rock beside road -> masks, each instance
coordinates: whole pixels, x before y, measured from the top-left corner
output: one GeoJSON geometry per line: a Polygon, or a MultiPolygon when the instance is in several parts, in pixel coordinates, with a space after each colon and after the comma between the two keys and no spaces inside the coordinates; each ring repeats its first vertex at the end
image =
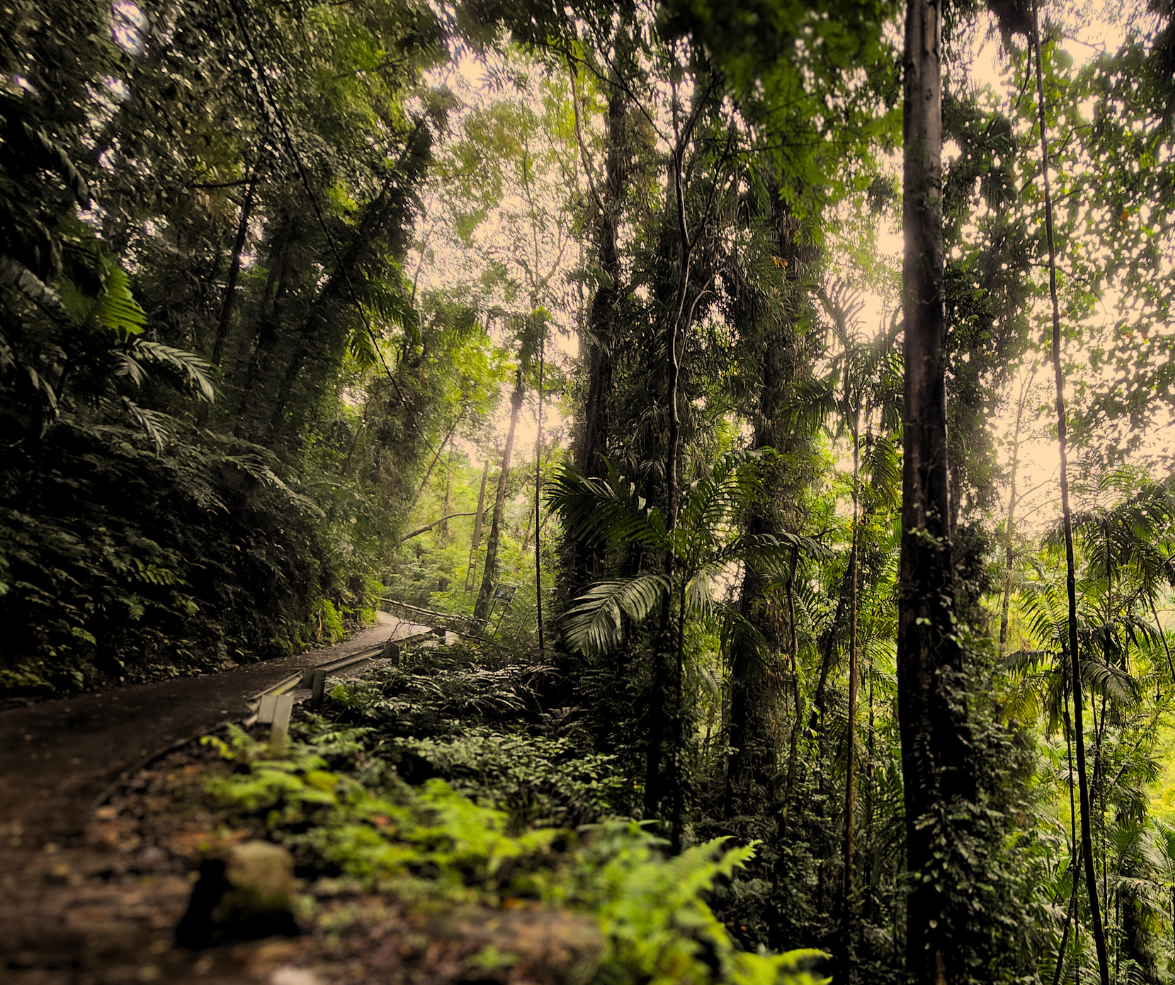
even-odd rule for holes
{"type": "Polygon", "coordinates": [[[194,951],[229,942],[251,940],[274,936],[294,936],[298,932],[293,913],[295,886],[292,857],[286,849],[268,842],[253,840],[234,845],[224,856],[205,859],[201,864],[199,878],[194,887],[188,909],[176,929],[176,943],[194,951]]]}

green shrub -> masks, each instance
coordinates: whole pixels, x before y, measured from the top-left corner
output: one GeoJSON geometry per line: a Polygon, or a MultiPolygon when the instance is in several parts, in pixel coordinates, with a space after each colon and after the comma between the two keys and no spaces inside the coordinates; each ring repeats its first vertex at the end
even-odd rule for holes
{"type": "Polygon", "coordinates": [[[729,848],[719,838],[669,859],[660,852],[663,843],[634,821],[615,821],[574,832],[547,828],[509,833],[506,813],[477,805],[437,778],[413,788],[391,775],[377,790],[341,768],[328,769],[327,754],[359,753],[361,735],[336,733],[322,746],[293,743],[288,756],[272,760],[240,729],[230,729],[228,741],[209,736],[203,741],[240,766],[235,773],[210,780],[210,791],[228,808],[263,821],[267,836],[292,848],[302,864],[342,873],[370,888],[391,892],[413,904],[477,903],[495,907],[505,898],[525,897],[591,914],[598,920],[606,948],[594,980],[601,985],[768,985],[814,985],[816,980],[802,965],[823,955],[812,949],[773,955],[739,952],[704,900],[705,893],[752,857],[755,847],[729,848]]]}

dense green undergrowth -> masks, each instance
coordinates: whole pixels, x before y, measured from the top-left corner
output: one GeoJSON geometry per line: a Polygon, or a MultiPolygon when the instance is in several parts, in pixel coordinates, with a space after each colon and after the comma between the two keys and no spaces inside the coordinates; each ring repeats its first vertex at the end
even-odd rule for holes
{"type": "Polygon", "coordinates": [[[349,627],[374,617],[374,600],[382,589],[357,545],[334,534],[329,502],[320,505],[277,476],[281,465],[264,448],[220,434],[199,431],[159,452],[144,434],[118,425],[73,420],[60,422],[39,441],[12,449],[0,487],[0,623],[7,627],[0,645],[0,694],[34,694],[85,687],[101,682],[149,679],[280,656],[314,641],[333,642],[349,627]]]}
{"type": "Polygon", "coordinates": [[[227,739],[205,739],[239,768],[210,782],[211,792],[230,809],[263,822],[267,836],[293,850],[303,875],[340,877],[368,891],[387,892],[410,906],[432,909],[453,905],[517,906],[523,901],[589,914],[597,920],[605,946],[593,982],[620,983],[786,983],[808,985],[818,980],[806,967],[823,956],[813,949],[777,954],[740,952],[704,900],[706,892],[753,856],[754,846],[730,847],[720,837],[670,858],[661,853],[665,843],[635,821],[614,819],[576,829],[522,826],[506,812],[478,804],[436,777],[416,787],[404,782],[386,760],[366,749],[373,730],[332,728],[320,719],[302,728],[302,739],[276,760],[243,731],[231,730],[227,739]]]}
{"type": "Polygon", "coordinates": [[[755,857],[757,846],[736,847],[727,837],[710,838],[668,858],[654,823],[640,824],[628,816],[638,809],[640,791],[626,784],[613,756],[596,752],[577,724],[577,708],[553,707],[563,683],[554,667],[460,646],[410,649],[401,664],[338,686],[323,709],[293,725],[294,743],[278,760],[240,729],[204,740],[237,766],[232,774],[211,780],[212,795],[270,838],[291,849],[304,876],[346,879],[366,891],[388,892],[412,906],[558,907],[593,916],[606,944],[594,981],[605,983],[703,983],[814,982],[806,968],[820,961],[820,951],[752,952],[740,946],[706,901],[755,857]]]}

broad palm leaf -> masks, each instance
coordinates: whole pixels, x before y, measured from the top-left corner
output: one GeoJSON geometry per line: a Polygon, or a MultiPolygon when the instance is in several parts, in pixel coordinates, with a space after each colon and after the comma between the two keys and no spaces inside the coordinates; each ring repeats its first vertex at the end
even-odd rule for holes
{"type": "Polygon", "coordinates": [[[548,485],[548,505],[560,515],[570,535],[582,541],[637,545],[673,556],[673,575],[642,573],[630,579],[599,582],[589,588],[564,616],[563,631],[567,644],[579,652],[601,652],[620,643],[627,625],[639,625],[672,598],[688,612],[718,619],[724,639],[733,631],[755,632],[733,608],[721,600],[719,590],[723,571],[740,562],[764,570],[788,563],[794,546],[809,553],[824,550],[814,540],[793,535],[740,535],[738,521],[750,498],[759,494],[758,462],[763,452],[729,454],[716,463],[709,474],[688,487],[676,527],[669,532],[658,509],[647,505],[632,482],[617,473],[609,461],[607,478],[589,478],[570,466],[564,467],[548,485]]]}

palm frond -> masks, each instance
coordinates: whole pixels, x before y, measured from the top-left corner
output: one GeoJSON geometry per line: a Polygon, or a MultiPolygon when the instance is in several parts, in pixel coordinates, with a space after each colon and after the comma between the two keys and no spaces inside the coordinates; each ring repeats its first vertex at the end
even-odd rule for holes
{"type": "Polygon", "coordinates": [[[59,321],[69,321],[69,313],[58,293],[40,280],[25,266],[9,256],[0,256],[0,287],[10,288],[18,292],[59,321]]]}
{"type": "Polygon", "coordinates": [[[35,164],[58,174],[69,188],[79,205],[87,207],[91,200],[91,193],[87,183],[64,148],[38,128],[31,125],[26,121],[21,121],[22,128],[27,147],[36,156],[35,164]]]}
{"type": "Polygon", "coordinates": [[[655,547],[667,547],[667,536],[663,520],[657,508],[648,508],[632,482],[617,473],[609,461],[605,460],[608,470],[607,478],[589,478],[570,465],[561,466],[546,486],[547,505],[559,515],[568,533],[581,542],[596,542],[611,538],[623,543],[655,547]]]}
{"type": "Polygon", "coordinates": [[[223,461],[243,471],[259,483],[283,494],[291,505],[304,509],[319,517],[324,515],[322,510],[306,496],[295,491],[274,472],[265,462],[262,456],[253,452],[233,455],[224,455],[223,461]]]}
{"type": "Polygon", "coordinates": [[[672,591],[672,581],[661,573],[640,575],[633,579],[604,581],[591,586],[563,616],[563,634],[565,642],[575,651],[583,653],[596,653],[606,650],[620,642],[623,637],[625,621],[638,624],[648,617],[672,591]]]}
{"type": "Polygon", "coordinates": [[[130,290],[127,274],[119,266],[113,265],[106,271],[103,281],[103,291],[93,314],[99,324],[106,329],[128,335],[142,334],[147,322],[146,314],[134,298],[130,290]]]}
{"type": "Polygon", "coordinates": [[[902,475],[901,456],[891,433],[880,436],[876,436],[867,444],[861,464],[862,470],[869,479],[869,488],[880,502],[888,506],[896,505],[900,498],[902,475]]]}
{"type": "Polygon", "coordinates": [[[151,439],[155,447],[157,455],[162,453],[170,437],[166,424],[169,419],[167,415],[140,406],[127,398],[123,396],[122,405],[125,410],[151,439]]]}
{"type": "Polygon", "coordinates": [[[213,402],[215,394],[211,377],[212,369],[209,363],[193,353],[152,341],[137,339],[129,343],[129,350],[140,364],[149,364],[169,372],[179,380],[183,386],[196,392],[206,402],[213,402]]]}
{"type": "Polygon", "coordinates": [[[792,382],[782,402],[780,410],[787,427],[794,430],[813,431],[823,427],[834,415],[838,407],[838,399],[836,393],[837,381],[834,377],[817,380],[798,379],[792,382]]]}

